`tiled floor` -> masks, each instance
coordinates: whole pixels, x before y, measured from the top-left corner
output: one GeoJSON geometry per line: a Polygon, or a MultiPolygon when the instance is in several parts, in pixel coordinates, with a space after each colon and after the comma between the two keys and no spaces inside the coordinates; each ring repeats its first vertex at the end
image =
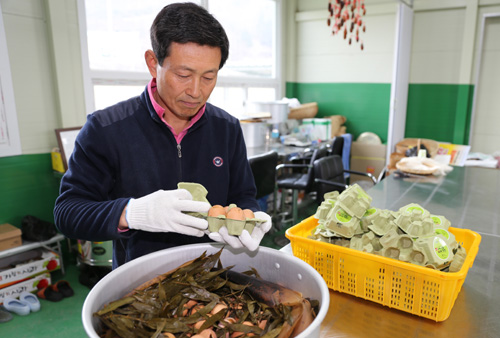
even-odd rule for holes
{"type": "MultiPolygon", "coordinates": [[[[14,318],[10,321],[5,323],[0,323],[0,337],[31,338],[46,338],[63,337],[82,338],[87,337],[83,328],[81,317],[82,306],[89,291],[89,288],[79,283],[79,279],[80,269],[77,267],[75,254],[70,253],[66,249],[63,254],[66,270],[65,276],[59,271],[52,273],[53,282],[63,279],[68,281],[71,285],[75,292],[74,296],[66,298],[59,302],[52,302],[45,300],[40,300],[41,304],[41,310],[23,317],[13,314],[14,318]]],[[[277,249],[289,243],[285,236],[285,230],[293,225],[290,222],[283,225],[279,231],[273,231],[266,235],[260,245],[277,249]]],[[[316,205],[312,202],[306,200],[299,209],[299,220],[306,218],[315,213],[316,205]]]]}

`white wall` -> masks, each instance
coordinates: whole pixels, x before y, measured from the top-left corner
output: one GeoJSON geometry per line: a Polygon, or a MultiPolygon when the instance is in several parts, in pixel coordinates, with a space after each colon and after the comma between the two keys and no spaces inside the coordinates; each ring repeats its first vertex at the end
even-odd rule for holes
{"type": "MultiPolygon", "coordinates": [[[[364,19],[367,29],[366,33],[360,35],[364,41],[364,51],[360,51],[357,43],[349,46],[341,35],[332,36],[326,22],[328,17],[327,0],[297,0],[295,18],[296,24],[295,54],[296,68],[294,77],[288,77],[287,81],[308,82],[375,82],[390,83],[391,79],[395,32],[395,13],[397,0],[365,0],[367,13],[364,19]]],[[[474,66],[473,55],[473,48],[478,39],[477,32],[481,14],[494,11],[500,0],[413,0],[414,10],[410,83],[436,83],[445,84],[472,83],[474,66]]]]}
{"type": "MultiPolygon", "coordinates": [[[[84,97],[79,44],[78,20],[76,0],[0,0],[6,33],[23,154],[48,152],[57,145],[54,129],[82,125],[85,121],[84,97]]],[[[328,0],[286,0],[286,82],[371,82],[390,83],[392,74],[396,0],[365,0],[367,10],[366,21],[367,33],[361,34],[365,48],[362,52],[358,44],[348,45],[342,36],[332,36],[326,24],[328,0]]],[[[453,83],[474,84],[476,59],[478,49],[480,17],[485,13],[500,12],[500,0],[414,0],[415,9],[410,76],[410,83],[453,83]]],[[[481,106],[496,107],[496,103],[487,98],[481,106]]],[[[492,117],[495,125],[499,125],[500,118],[497,114],[492,117]]],[[[500,63],[493,60],[493,67],[497,71],[500,63]]],[[[481,116],[482,107],[475,112],[481,116]]],[[[500,90],[487,85],[490,90],[500,90]]]]}
{"type": "Polygon", "coordinates": [[[298,82],[321,82],[337,83],[348,82],[377,83],[391,83],[394,48],[396,2],[389,0],[366,0],[367,14],[362,19],[366,24],[366,33],[360,32],[360,41],[363,41],[364,49],[360,49],[360,44],[354,41],[349,45],[347,39],[344,40],[343,34],[332,35],[331,28],[326,23],[328,16],[327,5],[329,1],[321,0],[299,0],[297,4],[296,23],[296,65],[296,74],[294,78],[288,77],[287,81],[298,82]]]}
{"type": "Polygon", "coordinates": [[[444,10],[415,12],[413,24],[412,53],[411,57],[410,78],[410,83],[424,83],[459,84],[459,73],[463,40],[463,36],[465,16],[465,8],[444,10]]]}
{"type": "MultiPolygon", "coordinates": [[[[500,155],[500,69],[499,65],[500,59],[500,16],[487,18],[485,22],[481,64],[477,86],[475,106],[473,118],[472,130],[471,147],[472,151],[482,152],[488,154],[493,154],[500,155]]],[[[500,15],[500,7],[497,13],[500,15]]]]}
{"type": "MultiPolygon", "coordinates": [[[[295,29],[296,39],[287,39],[292,42],[287,54],[293,53],[287,65],[287,81],[293,82],[314,83],[334,82],[365,83],[374,82],[391,83],[395,28],[395,6],[398,0],[365,0],[367,11],[366,18],[367,32],[363,36],[365,51],[360,51],[357,45],[348,46],[342,36],[331,36],[326,21],[328,0],[295,0],[295,29]]],[[[476,67],[479,50],[480,30],[482,16],[487,13],[500,13],[500,0],[413,0],[414,13],[410,68],[410,84],[437,84],[476,85],[476,67]]],[[[499,37],[498,23],[492,22],[489,26],[489,43],[483,56],[483,69],[477,85],[480,92],[477,97],[473,120],[473,128],[470,139],[472,150],[487,153],[500,152],[500,129],[496,126],[500,125],[500,104],[499,99],[500,87],[499,76],[500,72],[499,37]]]]}
{"type": "Polygon", "coordinates": [[[12,76],[22,150],[22,154],[45,153],[57,145],[54,129],[72,126],[63,124],[63,115],[80,116],[79,120],[73,119],[72,123],[79,124],[85,121],[82,86],[78,32],[71,27],[77,27],[76,0],[67,1],[39,0],[0,0],[4,22],[12,76]],[[52,23],[62,22],[71,22],[53,28],[52,23]],[[57,6],[59,13],[50,12],[51,2],[53,10],[57,6]]]}

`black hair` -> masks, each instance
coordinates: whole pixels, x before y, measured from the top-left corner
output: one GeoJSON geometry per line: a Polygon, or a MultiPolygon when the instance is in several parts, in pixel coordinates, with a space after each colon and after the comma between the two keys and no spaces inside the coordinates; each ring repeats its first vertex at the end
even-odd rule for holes
{"type": "Polygon", "coordinates": [[[221,61],[219,67],[220,70],[227,60],[229,52],[229,41],[225,31],[221,24],[203,7],[193,3],[175,3],[166,6],[160,11],[153,22],[150,31],[150,35],[152,47],[158,62],[162,65],[165,58],[169,56],[171,43],[174,42],[182,44],[192,42],[201,45],[206,45],[220,48],[221,54],[221,61]]]}

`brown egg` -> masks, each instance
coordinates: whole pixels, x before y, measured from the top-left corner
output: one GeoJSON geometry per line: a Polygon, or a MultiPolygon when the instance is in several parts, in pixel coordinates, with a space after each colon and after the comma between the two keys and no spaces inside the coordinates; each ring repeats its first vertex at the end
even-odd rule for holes
{"type": "Polygon", "coordinates": [[[200,329],[203,324],[204,324],[206,320],[203,319],[198,321],[194,324],[194,328],[196,329],[200,329]]]}
{"type": "Polygon", "coordinates": [[[252,210],[248,209],[244,209],[243,211],[246,218],[247,219],[251,219],[255,218],[255,216],[252,210]]]}
{"type": "Polygon", "coordinates": [[[227,212],[226,217],[227,219],[240,220],[245,220],[245,215],[242,209],[238,207],[233,207],[227,212]]]}
{"type": "Polygon", "coordinates": [[[221,215],[225,215],[226,212],[224,208],[220,205],[214,205],[209,209],[208,214],[209,217],[216,217],[221,215]]]}
{"type": "Polygon", "coordinates": [[[211,314],[215,314],[222,310],[227,308],[227,305],[223,304],[224,303],[220,303],[216,305],[214,305],[216,306],[212,309],[211,314]]]}
{"type": "MultiPolygon", "coordinates": [[[[231,334],[231,338],[235,338],[240,337],[246,334],[243,332],[236,331],[231,334]]],[[[253,322],[245,321],[241,324],[249,326],[254,326],[253,322]]],[[[252,333],[248,333],[247,332],[246,337],[251,337],[255,335],[252,333]]]]}

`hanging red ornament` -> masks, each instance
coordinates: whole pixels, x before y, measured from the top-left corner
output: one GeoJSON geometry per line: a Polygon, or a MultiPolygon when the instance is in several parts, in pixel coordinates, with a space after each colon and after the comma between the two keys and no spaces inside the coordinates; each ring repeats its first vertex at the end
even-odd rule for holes
{"type": "MultiPolygon", "coordinates": [[[[362,19],[366,12],[364,0],[329,0],[327,9],[329,14],[327,21],[327,25],[332,27],[332,35],[338,34],[340,30],[343,30],[343,35],[344,39],[347,39],[348,31],[353,35],[354,28],[356,27],[356,33],[354,37],[358,43],[359,41],[359,31],[366,32],[366,25],[362,19]]],[[[352,42],[352,37],[348,38],[349,46],[352,42]]],[[[361,50],[365,49],[362,43],[361,50]]]]}

